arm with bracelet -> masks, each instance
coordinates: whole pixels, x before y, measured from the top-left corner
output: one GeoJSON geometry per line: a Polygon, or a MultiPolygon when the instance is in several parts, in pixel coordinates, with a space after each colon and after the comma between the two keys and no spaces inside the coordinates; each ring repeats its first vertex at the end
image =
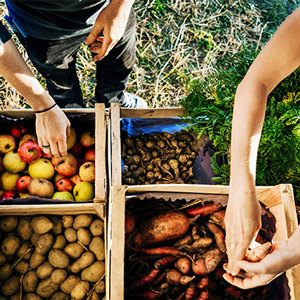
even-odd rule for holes
{"type": "Polygon", "coordinates": [[[38,139],[39,147],[47,146],[43,150],[48,154],[52,153],[54,156],[58,157],[67,155],[67,148],[66,141],[70,131],[70,123],[68,119],[61,109],[56,104],[54,100],[33,75],[4,26],[0,22],[0,75],[4,77],[12,86],[14,86],[36,113],[36,132],[38,139]]]}

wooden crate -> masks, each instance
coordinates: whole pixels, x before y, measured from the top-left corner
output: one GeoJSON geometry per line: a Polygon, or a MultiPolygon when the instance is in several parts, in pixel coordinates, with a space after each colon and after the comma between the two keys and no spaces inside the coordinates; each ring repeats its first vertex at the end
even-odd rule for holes
{"type": "Polygon", "coordinates": [[[110,299],[109,288],[109,276],[110,268],[109,264],[110,260],[108,250],[107,226],[106,209],[106,203],[76,203],[72,204],[46,204],[36,205],[32,204],[24,205],[0,205],[0,216],[24,216],[47,215],[59,216],[68,215],[72,215],[89,214],[94,215],[98,217],[104,221],[104,229],[105,251],[105,276],[106,294],[105,292],[106,299],[110,299]]]}
{"type": "MultiPolygon", "coordinates": [[[[96,153],[95,164],[96,168],[95,181],[95,195],[94,202],[107,202],[107,152],[106,141],[107,121],[107,117],[104,104],[95,104],[95,109],[62,109],[68,117],[71,123],[77,123],[84,128],[90,126],[94,127],[95,131],[95,147],[96,153]]],[[[9,129],[8,126],[14,123],[19,122],[34,124],[35,120],[35,115],[32,109],[12,109],[10,110],[2,110],[0,113],[0,124],[1,128],[9,129]]]]}
{"type": "MultiPolygon", "coordinates": [[[[125,231],[124,227],[125,221],[125,201],[126,196],[147,193],[179,193],[187,195],[194,194],[211,194],[228,195],[229,191],[229,186],[203,185],[183,185],[162,185],[128,186],[112,186],[109,202],[109,212],[111,220],[111,231],[108,237],[110,246],[109,250],[111,255],[110,284],[110,291],[111,299],[124,299],[124,261],[125,231]]],[[[274,236],[274,240],[284,240],[291,236],[296,229],[298,224],[292,188],[291,184],[282,184],[272,187],[257,187],[256,190],[259,201],[263,203],[276,218],[276,232],[274,236]]],[[[290,300],[300,300],[300,265],[287,271],[286,275],[290,289],[290,300]]]]}
{"type": "MultiPolygon", "coordinates": [[[[170,118],[176,118],[177,125],[181,124],[180,118],[184,112],[184,108],[172,108],[142,109],[129,109],[121,108],[120,104],[112,103],[110,109],[110,113],[108,131],[108,138],[109,140],[108,145],[111,145],[111,149],[108,153],[108,161],[112,162],[109,171],[108,169],[109,184],[110,186],[119,185],[123,184],[122,180],[122,176],[121,141],[121,124],[120,122],[122,118],[129,119],[161,119],[170,120],[170,118]]],[[[215,184],[211,178],[213,176],[213,172],[210,163],[210,158],[207,164],[206,162],[205,170],[208,174],[205,174],[206,181],[199,182],[202,184],[215,184]]],[[[201,139],[198,139],[199,145],[202,146],[208,141],[207,137],[202,136],[201,139]]],[[[197,165],[197,169],[201,170],[200,169],[200,165],[197,165]]]]}

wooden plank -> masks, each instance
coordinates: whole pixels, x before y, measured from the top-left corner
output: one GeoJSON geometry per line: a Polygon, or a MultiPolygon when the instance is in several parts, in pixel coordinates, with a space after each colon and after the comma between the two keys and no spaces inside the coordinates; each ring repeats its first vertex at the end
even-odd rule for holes
{"type": "Polygon", "coordinates": [[[115,185],[117,186],[122,185],[122,181],[121,174],[122,173],[121,166],[121,139],[120,116],[120,104],[116,103],[112,103],[111,106],[111,117],[110,115],[111,122],[110,126],[111,130],[111,186],[115,185]]]}
{"type": "Polygon", "coordinates": [[[125,196],[126,186],[112,186],[111,190],[110,201],[109,206],[110,204],[111,214],[113,216],[113,220],[111,226],[111,237],[110,244],[111,242],[110,267],[110,293],[111,299],[124,299],[124,272],[125,238],[125,196]]]}
{"type": "Polygon", "coordinates": [[[95,105],[95,156],[96,154],[95,161],[95,168],[96,166],[95,175],[95,197],[94,202],[100,202],[107,201],[107,163],[106,156],[107,158],[106,143],[106,132],[107,128],[105,110],[105,105],[101,103],[95,105]]]}
{"type": "Polygon", "coordinates": [[[135,109],[121,108],[120,118],[171,118],[178,117],[183,115],[185,109],[182,107],[176,107],[174,108],[160,108],[148,109],[150,108],[144,109],[135,109]]]}

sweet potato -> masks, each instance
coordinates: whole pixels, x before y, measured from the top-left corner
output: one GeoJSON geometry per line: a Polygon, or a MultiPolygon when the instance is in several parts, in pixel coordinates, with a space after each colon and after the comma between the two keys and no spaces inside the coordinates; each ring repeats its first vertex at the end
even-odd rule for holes
{"type": "Polygon", "coordinates": [[[205,216],[214,213],[214,212],[219,210],[222,208],[222,204],[218,203],[211,203],[203,205],[194,207],[193,207],[186,209],[186,213],[190,216],[205,216]]]}
{"type": "Polygon", "coordinates": [[[186,257],[181,257],[176,261],[174,265],[176,269],[180,271],[183,274],[188,274],[190,272],[192,265],[191,260],[186,257]]]}
{"type": "Polygon", "coordinates": [[[192,276],[192,277],[190,276],[185,275],[181,276],[180,280],[180,284],[182,285],[186,285],[188,284],[195,279],[196,276],[192,276]]]}
{"type": "Polygon", "coordinates": [[[208,300],[209,298],[209,292],[208,290],[205,290],[201,291],[197,298],[197,300],[208,300]]]}
{"type": "Polygon", "coordinates": [[[210,217],[210,219],[212,222],[213,223],[220,225],[223,230],[225,230],[225,221],[224,223],[225,214],[226,210],[224,209],[220,209],[222,210],[219,210],[213,213],[210,217]]]}
{"type": "Polygon", "coordinates": [[[188,288],[186,289],[185,294],[186,294],[185,298],[186,300],[190,300],[194,299],[194,297],[196,294],[196,286],[194,282],[191,282],[188,288]]]}
{"type": "Polygon", "coordinates": [[[189,228],[190,223],[189,219],[185,213],[177,211],[173,211],[160,214],[155,216],[141,224],[138,229],[137,233],[134,234],[133,239],[133,246],[137,249],[150,246],[166,241],[178,238],[185,234],[189,228]]]}
{"type": "Polygon", "coordinates": [[[175,256],[166,256],[164,257],[163,257],[158,260],[154,263],[154,267],[157,269],[159,269],[171,263],[175,262],[178,258],[175,256]]]}
{"type": "Polygon", "coordinates": [[[151,284],[155,279],[158,275],[159,274],[159,270],[155,269],[151,269],[150,272],[144,275],[140,278],[136,280],[133,282],[132,283],[130,287],[130,290],[135,290],[140,288],[151,284]]]}
{"type": "Polygon", "coordinates": [[[253,262],[258,262],[262,260],[270,251],[272,247],[272,243],[271,242],[267,242],[263,244],[252,249],[246,253],[246,260],[253,262]]]}
{"type": "Polygon", "coordinates": [[[205,260],[205,266],[208,274],[215,270],[218,265],[224,257],[225,254],[223,253],[217,248],[217,249],[210,250],[206,252],[204,256],[205,260]]]}
{"type": "Polygon", "coordinates": [[[135,225],[135,217],[131,210],[126,210],[125,217],[125,232],[126,234],[130,234],[134,229],[135,225]]]}
{"type": "Polygon", "coordinates": [[[195,275],[203,275],[207,274],[207,271],[205,266],[205,262],[203,258],[199,258],[199,259],[195,261],[195,262],[192,266],[192,270],[195,275]]]}
{"type": "Polygon", "coordinates": [[[204,276],[202,277],[201,277],[197,285],[197,286],[199,289],[203,289],[209,285],[209,280],[208,276],[204,276]]]}
{"type": "Polygon", "coordinates": [[[180,285],[180,278],[182,277],[182,273],[181,273],[176,269],[171,269],[167,271],[166,278],[166,282],[167,282],[172,285],[180,285]]]}
{"type": "Polygon", "coordinates": [[[217,245],[221,252],[225,253],[226,251],[225,239],[225,235],[221,228],[217,225],[213,223],[209,223],[209,222],[206,224],[208,228],[213,234],[217,245]]]}

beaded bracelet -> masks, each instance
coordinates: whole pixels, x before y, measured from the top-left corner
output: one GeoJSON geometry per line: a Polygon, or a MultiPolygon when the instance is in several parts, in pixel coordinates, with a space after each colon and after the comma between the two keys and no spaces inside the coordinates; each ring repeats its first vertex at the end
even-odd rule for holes
{"type": "Polygon", "coordinates": [[[42,113],[47,111],[50,110],[58,104],[56,103],[51,106],[43,110],[37,111],[35,111],[36,115],[38,113],[42,113]]]}

